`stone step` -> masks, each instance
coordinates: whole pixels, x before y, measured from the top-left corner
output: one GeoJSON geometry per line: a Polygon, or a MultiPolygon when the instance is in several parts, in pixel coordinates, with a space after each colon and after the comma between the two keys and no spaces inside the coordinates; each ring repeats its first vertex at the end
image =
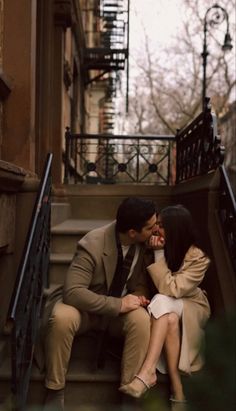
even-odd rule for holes
{"type": "MultiPolygon", "coordinates": [[[[91,342],[86,346],[87,336],[83,337],[79,337],[75,345],[80,346],[81,350],[79,356],[75,356],[73,351],[66,379],[65,401],[66,405],[66,411],[87,410],[106,411],[142,411],[150,408],[143,408],[146,400],[144,399],[137,401],[127,396],[122,395],[118,389],[120,382],[120,361],[107,353],[105,367],[95,369],[91,361],[91,342]]],[[[40,373],[38,368],[33,363],[28,394],[26,411],[35,410],[41,411],[45,397],[44,378],[44,373],[40,373]]],[[[168,403],[169,393],[169,387],[167,377],[160,374],[158,376],[158,385],[151,389],[147,398],[152,403],[154,402],[157,406],[163,404],[158,409],[165,411],[169,409],[164,405],[168,403]]],[[[0,410],[10,409],[5,407],[10,398],[10,380],[11,376],[10,357],[6,357],[0,368],[0,410]],[[4,408],[1,408],[1,404],[5,404],[4,408]]]]}
{"type": "Polygon", "coordinates": [[[115,219],[118,206],[122,202],[125,197],[136,196],[157,201],[158,208],[161,208],[171,203],[171,187],[167,186],[144,185],[131,183],[131,184],[123,184],[115,185],[117,184],[97,185],[70,185],[64,186],[68,200],[71,206],[71,215],[73,218],[86,219],[115,219]]]}
{"type": "MultiPolygon", "coordinates": [[[[91,365],[80,359],[72,358],[67,375],[66,379],[65,402],[66,410],[69,411],[81,410],[112,411],[140,411],[148,408],[143,408],[145,403],[152,402],[163,406],[155,408],[164,411],[168,410],[169,387],[167,379],[161,375],[158,376],[158,386],[153,387],[150,391],[147,400],[143,399],[137,401],[120,393],[118,389],[120,384],[120,372],[119,363],[111,359],[107,360],[104,368],[91,371],[91,365]]],[[[45,389],[43,383],[43,375],[38,373],[37,369],[33,368],[32,373],[28,398],[28,406],[33,407],[42,406],[45,393],[45,389]]]]}
{"type": "Polygon", "coordinates": [[[76,248],[76,244],[82,236],[93,229],[98,228],[111,222],[111,220],[107,220],[99,219],[101,220],[93,219],[95,220],[87,219],[82,220],[80,219],[69,219],[55,226],[51,230],[51,253],[74,253],[76,248]]]}
{"type": "Polygon", "coordinates": [[[73,257],[73,253],[60,253],[62,254],[57,253],[53,253],[51,254],[50,255],[50,259],[49,280],[49,284],[62,284],[64,281],[65,276],[73,257]]]}
{"type": "MultiPolygon", "coordinates": [[[[98,368],[94,361],[96,355],[98,332],[92,332],[75,338],[73,346],[69,368],[66,378],[66,390],[65,395],[66,407],[66,411],[105,411],[138,411],[149,410],[149,408],[143,408],[146,400],[137,401],[127,396],[122,395],[118,390],[120,383],[120,364],[122,345],[121,340],[114,339],[110,339],[108,344],[107,353],[105,357],[105,363],[103,368],[98,368]]],[[[35,363],[33,363],[27,402],[26,411],[41,411],[45,397],[44,378],[44,373],[41,373],[35,363]]],[[[11,374],[11,364],[10,357],[8,354],[0,366],[0,407],[1,411],[5,410],[10,408],[8,404],[11,396],[10,384],[11,374]]],[[[169,387],[168,380],[165,375],[158,374],[158,385],[149,391],[148,401],[156,404],[158,409],[165,411],[169,410],[163,404],[168,403],[169,393],[169,387]]]]}
{"type": "Polygon", "coordinates": [[[70,216],[71,212],[70,205],[68,202],[52,202],[51,207],[51,227],[53,227],[58,224],[71,217],[70,216]]]}

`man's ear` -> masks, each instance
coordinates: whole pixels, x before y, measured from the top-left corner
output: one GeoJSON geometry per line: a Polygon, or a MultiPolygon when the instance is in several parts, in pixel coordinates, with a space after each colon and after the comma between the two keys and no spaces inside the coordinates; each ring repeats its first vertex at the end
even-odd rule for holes
{"type": "Polygon", "coordinates": [[[131,230],[128,230],[128,234],[131,239],[134,239],[136,237],[137,231],[133,229],[129,229],[131,230]]]}

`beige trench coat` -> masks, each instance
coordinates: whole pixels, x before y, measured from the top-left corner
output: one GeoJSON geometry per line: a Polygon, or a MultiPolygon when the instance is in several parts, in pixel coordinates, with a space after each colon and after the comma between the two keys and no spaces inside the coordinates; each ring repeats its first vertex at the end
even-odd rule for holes
{"type": "Polygon", "coordinates": [[[179,370],[189,374],[193,371],[199,370],[203,364],[203,359],[200,350],[200,345],[204,335],[204,328],[210,315],[210,307],[205,292],[198,287],[202,281],[210,261],[208,257],[197,247],[191,246],[187,252],[179,271],[172,273],[167,266],[164,256],[156,262],[148,266],[147,269],[159,293],[176,298],[183,298],[182,330],[180,356],[179,363],[179,370]]]}

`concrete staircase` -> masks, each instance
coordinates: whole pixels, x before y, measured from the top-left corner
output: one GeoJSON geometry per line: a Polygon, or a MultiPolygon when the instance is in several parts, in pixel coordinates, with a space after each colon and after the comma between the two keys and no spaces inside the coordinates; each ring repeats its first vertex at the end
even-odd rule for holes
{"type": "MultiPolygon", "coordinates": [[[[67,186],[65,201],[53,201],[52,208],[51,249],[49,282],[50,287],[63,283],[66,271],[71,261],[76,248],[76,243],[84,234],[93,229],[108,223],[115,218],[117,207],[125,197],[134,195],[157,200],[157,190],[152,186],[116,186],[89,186],[67,186]]],[[[168,381],[160,375],[158,382],[158,390],[154,387],[150,392],[147,399],[136,401],[120,394],[118,390],[120,378],[120,360],[116,353],[120,343],[112,340],[110,346],[112,352],[107,354],[105,365],[103,369],[94,369],[93,355],[96,344],[96,336],[92,334],[76,338],[74,345],[67,377],[66,394],[66,411],[102,411],[119,410],[128,411],[151,410],[153,405],[161,411],[167,410],[167,401],[169,396],[168,387],[168,381]]],[[[35,409],[41,410],[45,393],[43,381],[45,376],[40,373],[37,367],[33,365],[30,385],[29,389],[27,410],[35,409]]],[[[0,387],[4,387],[4,394],[9,391],[10,370],[9,357],[0,370],[1,383],[0,387]]],[[[158,205],[161,207],[170,202],[170,189],[166,187],[159,187],[158,205]]]]}

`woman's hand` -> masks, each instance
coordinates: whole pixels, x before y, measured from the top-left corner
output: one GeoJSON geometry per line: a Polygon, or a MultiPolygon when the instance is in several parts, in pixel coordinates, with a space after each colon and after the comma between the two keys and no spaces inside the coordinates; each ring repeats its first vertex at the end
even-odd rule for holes
{"type": "Polygon", "coordinates": [[[153,237],[152,235],[149,241],[149,245],[152,249],[156,250],[163,249],[165,242],[164,238],[160,236],[153,235],[153,237]]]}

